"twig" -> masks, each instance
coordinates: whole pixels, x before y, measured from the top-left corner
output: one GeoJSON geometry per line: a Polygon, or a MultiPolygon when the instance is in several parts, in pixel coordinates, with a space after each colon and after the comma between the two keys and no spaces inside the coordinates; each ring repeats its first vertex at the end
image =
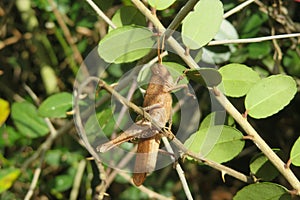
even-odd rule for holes
{"type": "Polygon", "coordinates": [[[117,28],[115,24],[108,18],[96,4],[91,0],[86,0],[86,1],[95,11],[104,21],[114,29],[117,28]]]}
{"type": "Polygon", "coordinates": [[[236,121],[252,139],[252,140],[256,145],[268,158],[274,165],[279,171],[293,187],[293,188],[297,190],[299,196],[300,194],[300,182],[291,170],[290,168],[286,168],[284,163],[278,156],[266,143],[260,136],[247,120],[246,118],[242,116],[239,112],[221,92],[220,91],[220,95],[214,97],[216,97],[216,98],[222,105],[226,110],[236,121]]]}
{"type": "Polygon", "coordinates": [[[22,169],[26,169],[29,165],[30,164],[38,158],[41,154],[42,153],[47,150],[51,147],[55,139],[64,133],[65,133],[73,127],[74,123],[73,121],[69,121],[61,128],[58,131],[57,130],[55,135],[53,134],[49,135],[45,141],[46,142],[43,142],[37,150],[30,158],[26,160],[22,166],[22,169]]]}
{"type": "MultiPolygon", "coordinates": [[[[49,118],[44,118],[45,121],[50,131],[50,135],[47,139],[40,147],[23,165],[22,169],[26,169],[29,164],[34,160],[40,157],[40,162],[38,167],[36,168],[33,179],[30,186],[29,190],[25,196],[25,200],[29,200],[32,196],[35,188],[36,186],[42,170],[42,166],[44,159],[44,158],[46,151],[50,149],[55,138],[57,138],[58,134],[57,130],[54,127],[49,118]]],[[[25,84],[24,87],[35,103],[37,105],[39,105],[40,101],[36,94],[34,93],[30,87],[25,84]]]]}
{"type": "Polygon", "coordinates": [[[79,187],[80,189],[81,182],[86,165],[86,161],[87,160],[83,159],[79,162],[77,169],[77,170],[74,181],[71,193],[70,194],[70,200],[74,200],[78,199],[79,187]]]}
{"type": "Polygon", "coordinates": [[[44,153],[43,153],[40,159],[40,161],[38,167],[35,169],[33,178],[30,185],[29,189],[24,199],[25,200],[30,200],[33,194],[38,182],[39,178],[41,174],[42,169],[41,169],[44,158],[44,153]]]}
{"type": "Polygon", "coordinates": [[[223,15],[224,20],[225,19],[235,13],[239,11],[250,4],[254,2],[256,0],[248,0],[244,2],[230,10],[223,15]]]}
{"type": "MultiPolygon", "coordinates": [[[[189,188],[188,185],[187,181],[185,177],[184,172],[181,167],[179,163],[178,164],[177,162],[175,167],[178,175],[183,187],[185,193],[188,200],[193,200],[193,198],[189,188]]],[[[166,137],[162,137],[162,140],[166,148],[169,153],[174,154],[174,152],[169,142],[166,137]]],[[[175,162],[176,162],[174,158],[171,155],[171,159],[175,162]]]]}
{"type": "Polygon", "coordinates": [[[172,21],[167,28],[167,29],[164,34],[166,39],[169,38],[178,27],[182,21],[189,13],[199,1],[200,0],[189,0],[181,10],[177,13],[175,17],[172,21]]]}
{"type": "Polygon", "coordinates": [[[119,172],[118,168],[119,169],[120,169],[124,167],[134,156],[135,155],[131,152],[136,152],[137,147],[136,149],[136,147],[134,148],[121,160],[113,171],[108,175],[106,183],[108,187],[111,184],[115,177],[119,172]]]}
{"type": "Polygon", "coordinates": [[[81,120],[81,115],[79,107],[79,97],[84,89],[86,85],[88,85],[90,82],[89,78],[80,85],[79,86],[76,92],[78,93],[75,95],[74,104],[75,116],[76,126],[78,130],[78,133],[83,141],[86,148],[93,157],[94,157],[97,168],[98,166],[99,173],[99,177],[101,181],[99,188],[100,188],[98,199],[103,199],[107,188],[106,183],[106,174],[100,158],[93,148],[90,144],[87,137],[86,133],[81,120]]]}
{"type": "MultiPolygon", "coordinates": [[[[292,186],[293,188],[297,190],[298,195],[300,195],[300,185],[299,181],[290,169],[284,168],[284,164],[282,161],[272,150],[265,142],[248,122],[242,116],[229,101],[220,91],[220,95],[216,97],[217,99],[226,110],[241,126],[249,135],[249,130],[251,130],[250,135],[254,133],[255,137],[254,143],[258,146],[261,150],[275,166],[292,186]]],[[[194,60],[188,55],[182,54],[183,48],[179,45],[177,41],[171,37],[167,40],[172,47],[178,54],[186,63],[190,68],[195,68],[194,64],[194,60]]],[[[163,25],[160,22],[156,17],[151,15],[151,13],[144,4],[137,0],[131,0],[143,14],[150,20],[151,20],[154,25],[163,29],[164,29],[163,25]]],[[[299,37],[300,33],[295,34],[289,34],[288,37],[299,37]]],[[[279,36],[272,36],[272,39],[279,39],[279,36]]],[[[288,36],[286,35],[280,36],[280,38],[288,36]]],[[[215,163],[209,163],[213,166],[215,163]]],[[[195,157],[199,158],[196,154],[195,157]]],[[[174,138],[174,142],[175,140],[177,138],[174,138]]],[[[207,164],[209,162],[204,162],[207,164]]],[[[227,170],[231,170],[230,168],[227,170]]],[[[193,152],[188,152],[191,153],[193,152]]]]}
{"type": "MultiPolygon", "coordinates": [[[[168,200],[173,200],[173,198],[169,198],[164,196],[149,189],[142,185],[138,187],[141,191],[147,194],[148,194],[150,200],[151,199],[168,200]]],[[[132,181],[130,176],[127,174],[123,172],[119,172],[120,175],[133,185],[134,185],[133,181],[132,181]]]]}
{"type": "MultiPolygon", "coordinates": [[[[237,171],[213,161],[208,160],[204,158],[200,155],[192,152],[187,149],[182,143],[182,142],[175,137],[172,137],[172,142],[179,148],[182,153],[191,157],[200,162],[202,162],[218,170],[234,177],[244,182],[250,183],[254,181],[249,177],[237,171]]],[[[161,129],[158,123],[154,120],[153,120],[151,116],[141,108],[137,106],[133,103],[128,101],[126,98],[121,95],[110,86],[108,85],[102,80],[97,77],[90,77],[85,81],[95,81],[99,82],[99,85],[109,92],[111,94],[116,98],[123,104],[129,107],[135,111],[133,112],[135,112],[142,116],[147,120],[157,129],[161,132],[167,137],[170,137],[170,135],[174,135],[165,129],[161,129]]]]}
{"type": "Polygon", "coordinates": [[[52,0],[48,0],[48,1],[52,8],[53,12],[60,27],[61,27],[65,37],[71,48],[74,54],[74,58],[78,64],[79,66],[80,64],[83,70],[82,72],[86,73],[87,75],[88,71],[89,70],[87,70],[80,52],[77,47],[70,31],[64,21],[54,1],[52,0]]]}
{"type": "MultiPolygon", "coordinates": [[[[197,64],[190,55],[187,55],[185,49],[183,49],[179,43],[172,37],[170,37],[166,40],[168,43],[176,52],[187,64],[190,68],[194,69],[198,69],[199,67],[197,64]]],[[[156,16],[152,15],[151,11],[140,1],[138,0],[131,0],[135,5],[160,31],[163,32],[166,30],[165,27],[164,27],[156,16]]]]}
{"type": "Polygon", "coordinates": [[[270,40],[281,39],[287,38],[300,37],[300,33],[294,33],[290,34],[284,34],[280,35],[268,36],[253,38],[242,39],[228,40],[224,40],[212,41],[208,43],[208,46],[220,45],[229,44],[236,44],[249,43],[253,43],[266,41],[270,40]]]}
{"type": "MultiPolygon", "coordinates": [[[[112,136],[114,137],[115,135],[116,130],[117,130],[121,123],[126,111],[128,110],[128,107],[127,106],[123,106],[120,111],[119,115],[116,121],[116,122],[113,132],[112,136]]],[[[134,77],[133,80],[133,81],[127,94],[126,100],[130,101],[137,87],[137,83],[134,77]]]]}

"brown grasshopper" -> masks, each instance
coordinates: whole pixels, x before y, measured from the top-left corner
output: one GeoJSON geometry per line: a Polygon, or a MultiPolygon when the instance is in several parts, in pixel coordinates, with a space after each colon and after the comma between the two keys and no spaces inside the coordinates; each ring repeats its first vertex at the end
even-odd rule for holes
{"type": "MultiPolygon", "coordinates": [[[[97,147],[97,151],[101,152],[105,152],[114,147],[124,142],[137,138],[139,139],[138,143],[136,159],[134,168],[133,181],[136,186],[142,185],[146,178],[146,175],[155,169],[157,158],[160,142],[162,135],[158,129],[153,127],[149,121],[143,119],[136,122],[124,132],[116,138],[108,142],[97,147]]],[[[172,124],[172,100],[171,91],[180,88],[187,87],[187,85],[179,85],[175,86],[179,81],[181,77],[174,82],[173,78],[168,70],[162,63],[162,59],[159,51],[163,48],[164,41],[161,49],[157,47],[158,59],[158,64],[154,64],[151,68],[151,72],[152,74],[144,98],[143,107],[144,111],[149,113],[153,120],[158,124],[161,129],[165,127],[168,122],[168,128],[170,131],[172,124]]],[[[158,38],[158,47],[159,47],[160,41],[158,38]]]]}
{"type": "MultiPolygon", "coordinates": [[[[105,152],[114,147],[124,142],[137,138],[139,139],[138,144],[136,160],[135,164],[133,177],[133,181],[136,186],[140,186],[144,181],[146,177],[147,173],[154,171],[156,163],[159,146],[162,135],[160,133],[157,129],[152,127],[150,122],[143,119],[138,121],[130,127],[124,132],[116,138],[104,144],[97,147],[97,151],[101,152],[105,152]]],[[[161,64],[156,64],[151,67],[152,75],[148,86],[145,95],[143,105],[144,110],[149,113],[152,118],[158,123],[161,128],[164,128],[167,123],[169,123],[169,128],[171,128],[172,97],[170,93],[174,88],[174,84],[173,79],[170,73],[166,67],[161,64]]]]}

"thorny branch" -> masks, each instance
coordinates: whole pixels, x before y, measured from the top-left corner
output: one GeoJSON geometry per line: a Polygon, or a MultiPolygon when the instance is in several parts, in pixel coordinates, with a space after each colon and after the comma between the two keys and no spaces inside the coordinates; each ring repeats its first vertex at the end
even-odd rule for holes
{"type": "Polygon", "coordinates": [[[175,137],[172,132],[171,133],[168,129],[162,128],[160,128],[160,126],[156,121],[151,118],[151,116],[140,107],[129,101],[124,97],[121,95],[105,82],[97,77],[90,77],[85,80],[86,85],[87,83],[92,81],[99,82],[99,86],[100,86],[111,94],[122,103],[122,104],[127,106],[133,110],[133,111],[142,116],[147,120],[166,137],[172,139],[172,141],[177,147],[180,151],[181,152],[181,156],[189,156],[196,160],[214,168],[224,173],[234,177],[244,182],[250,183],[254,181],[250,177],[243,174],[235,170],[218,163],[215,162],[202,157],[201,155],[194,153],[190,151],[184,146],[182,142],[175,137]]]}
{"type": "MultiPolygon", "coordinates": [[[[216,97],[230,115],[239,123],[249,136],[254,136],[253,141],[261,150],[273,163],[279,170],[289,182],[293,187],[293,188],[297,190],[297,194],[300,195],[300,184],[298,180],[290,169],[283,166],[285,166],[281,159],[275,154],[248,122],[235,108],[222,93],[216,97]]],[[[241,180],[249,183],[253,181],[248,177],[230,168],[226,168],[225,166],[205,160],[197,155],[194,155],[192,152],[188,152],[187,150],[177,138],[174,138],[173,141],[183,152],[199,161],[203,162],[214,168],[219,170],[223,172],[224,171],[230,175],[231,175],[241,180]]],[[[198,66],[193,59],[189,56],[185,54],[185,50],[178,44],[174,38],[170,37],[167,41],[170,45],[187,64],[191,68],[198,68],[198,66]]],[[[157,18],[151,14],[147,7],[145,7],[143,3],[137,0],[131,0],[136,6],[157,28],[163,32],[166,30],[157,18]]],[[[221,41],[217,43],[211,42],[208,44],[213,45],[226,44],[234,42],[234,43],[247,42],[257,42],[267,40],[279,39],[283,38],[292,37],[299,37],[299,34],[292,34],[288,35],[284,35],[274,36],[263,38],[255,38],[244,41],[221,41]]],[[[136,105],[131,108],[133,109],[137,108],[138,113],[140,111],[136,105]]],[[[129,102],[128,107],[132,106],[129,102]]],[[[148,115],[143,116],[147,119],[148,115]]],[[[251,3],[254,1],[246,1],[251,3]]]]}
{"type": "MultiPolygon", "coordinates": [[[[248,135],[252,137],[252,140],[256,145],[268,158],[281,173],[296,191],[297,195],[300,195],[300,182],[290,168],[286,168],[284,163],[272,150],[260,136],[250,124],[237,110],[225,96],[219,91],[213,94],[220,94],[215,96],[220,103],[233,118],[238,122],[248,135]]],[[[184,49],[178,43],[174,38],[170,37],[167,41],[169,44],[185,62],[190,68],[200,68],[195,62],[191,56],[184,54],[184,49]]],[[[161,30],[165,30],[164,26],[161,23],[157,17],[151,14],[150,10],[140,1],[136,0],[131,0],[135,5],[153,24],[161,30]]],[[[293,35],[293,37],[299,37],[299,32],[297,35],[293,35]]],[[[273,35],[271,39],[275,39],[273,35]]]]}

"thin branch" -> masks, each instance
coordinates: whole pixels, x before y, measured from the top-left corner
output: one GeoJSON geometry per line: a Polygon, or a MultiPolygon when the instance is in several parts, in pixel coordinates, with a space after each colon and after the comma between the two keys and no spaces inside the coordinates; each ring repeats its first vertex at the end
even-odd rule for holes
{"type": "Polygon", "coordinates": [[[42,165],[44,158],[44,152],[40,158],[40,161],[38,167],[35,169],[32,181],[31,182],[28,192],[27,192],[25,197],[24,200],[30,200],[32,198],[33,194],[38,182],[39,178],[41,174],[42,169],[42,165]]]}
{"type": "Polygon", "coordinates": [[[73,184],[72,190],[70,194],[70,200],[74,200],[78,199],[78,195],[80,188],[81,182],[86,165],[86,161],[87,160],[83,159],[79,162],[77,169],[77,170],[73,184]]]}
{"type": "MultiPolygon", "coordinates": [[[[187,55],[185,49],[172,37],[170,37],[166,40],[168,43],[176,52],[187,64],[190,68],[194,69],[198,69],[199,67],[197,64],[190,55],[187,55]]],[[[166,29],[161,23],[157,17],[153,15],[152,14],[151,12],[141,1],[137,0],[131,0],[135,5],[159,30],[163,33],[166,29]]]]}
{"type": "Polygon", "coordinates": [[[79,50],[76,45],[71,33],[68,27],[64,21],[62,16],[61,15],[61,14],[57,8],[57,7],[54,1],[52,0],[48,0],[48,1],[52,8],[54,14],[58,23],[61,28],[66,39],[72,50],[74,54],[74,58],[79,66],[80,65],[81,65],[84,73],[88,73],[88,71],[85,66],[82,56],[79,50]]]}
{"type": "Polygon", "coordinates": [[[216,98],[222,105],[226,110],[235,120],[243,129],[250,137],[252,140],[256,145],[268,158],[274,165],[279,171],[288,181],[298,193],[299,196],[300,194],[300,182],[291,170],[290,168],[286,168],[284,163],[278,156],[266,143],[260,136],[247,120],[246,118],[242,116],[239,112],[230,102],[221,92],[217,92],[220,94],[215,96],[216,98]]]}
{"type": "MultiPolygon", "coordinates": [[[[149,189],[142,185],[138,187],[142,192],[146,193],[149,197],[149,199],[153,199],[166,200],[173,200],[173,197],[166,197],[149,189]]],[[[133,185],[135,186],[130,176],[127,174],[123,172],[119,172],[120,175],[133,185]]]]}
{"type": "Polygon", "coordinates": [[[122,103],[124,105],[128,106],[138,114],[142,116],[147,120],[157,129],[161,132],[167,137],[172,137],[172,141],[178,148],[182,153],[191,157],[198,161],[208,165],[218,170],[234,177],[244,182],[251,183],[254,181],[249,177],[237,171],[213,161],[208,160],[204,158],[200,155],[192,152],[187,149],[182,143],[182,142],[175,137],[171,132],[166,129],[162,129],[156,121],[156,120],[152,119],[152,117],[140,107],[136,106],[134,103],[130,102],[111,87],[102,80],[97,77],[90,77],[85,81],[94,81],[99,82],[99,86],[100,86],[106,90],[122,103]]]}
{"type": "Polygon", "coordinates": [[[250,4],[254,2],[256,0],[248,0],[244,2],[230,10],[223,15],[224,20],[225,19],[230,16],[239,11],[250,4]]]}
{"type": "MultiPolygon", "coordinates": [[[[178,175],[183,187],[185,193],[188,200],[193,200],[193,198],[189,188],[188,185],[187,181],[185,177],[184,172],[181,167],[179,163],[178,164],[177,162],[175,167],[178,175]]],[[[162,137],[162,140],[166,148],[169,153],[174,154],[174,152],[169,142],[166,137],[162,137]]],[[[171,156],[171,159],[174,161],[172,162],[176,162],[174,158],[174,157],[171,156]]]]}
{"type": "Polygon", "coordinates": [[[167,28],[166,32],[164,34],[167,40],[168,37],[169,38],[178,27],[181,23],[182,21],[189,13],[199,1],[200,0],[189,0],[181,10],[177,13],[175,17],[172,21],[167,28]]]}
{"type": "MultiPolygon", "coordinates": [[[[300,184],[298,180],[290,169],[284,168],[284,164],[281,159],[277,156],[247,121],[242,116],[228,100],[224,95],[220,93],[220,95],[216,97],[221,104],[222,104],[229,114],[231,114],[234,118],[242,127],[249,135],[255,133],[254,142],[261,150],[274,164],[298,193],[300,195],[300,184]]],[[[232,169],[214,162],[206,160],[191,152],[190,153],[176,137],[173,141],[182,152],[212,167],[228,174],[237,178],[238,179],[248,183],[252,181],[250,178],[232,169]]],[[[279,39],[293,37],[299,37],[300,33],[295,33],[297,34],[293,34],[274,36],[269,36],[260,38],[244,39],[237,40],[217,41],[213,41],[208,44],[210,45],[217,45],[224,44],[241,43],[258,42],[275,39],[279,39]]],[[[191,56],[185,54],[185,50],[181,46],[172,36],[167,41],[169,44],[186,63],[190,68],[200,68],[191,56]]],[[[152,15],[150,10],[139,0],[131,0],[141,12],[161,31],[163,32],[166,30],[164,26],[159,21],[156,16],[152,15]]],[[[121,96],[111,88],[107,87],[107,91],[108,91],[123,103],[128,106],[132,108],[136,113],[143,115],[148,120],[155,126],[157,126],[150,116],[143,112],[141,108],[138,107],[130,102],[126,102],[126,99],[121,96]]],[[[101,82],[101,86],[105,86],[104,82],[101,82]]]]}
{"type": "MultiPolygon", "coordinates": [[[[254,133],[255,136],[253,141],[261,150],[275,166],[292,186],[293,188],[297,190],[298,195],[300,195],[300,183],[299,181],[291,170],[284,167],[285,166],[283,162],[272,150],[265,142],[248,122],[242,116],[229,101],[220,91],[220,95],[216,97],[217,99],[226,110],[241,126],[250,136],[254,133]]],[[[172,47],[178,54],[186,63],[190,68],[195,68],[194,64],[194,60],[189,56],[182,54],[183,49],[178,42],[171,37],[167,40],[172,47]]],[[[151,15],[151,13],[143,3],[137,0],[131,0],[136,6],[155,26],[160,27],[162,31],[164,28],[160,22],[155,16],[151,15]]],[[[214,163],[204,162],[207,164],[211,164],[210,166],[216,167],[214,163]]],[[[292,35],[296,37],[300,36],[300,33],[292,35]]],[[[271,36],[277,39],[279,37],[271,36]]],[[[219,169],[223,172],[226,170],[219,169]]],[[[199,158],[196,154],[195,157],[199,158]]],[[[228,170],[233,170],[229,168],[228,170]]],[[[288,35],[291,36],[292,34],[288,35]]],[[[229,172],[232,173],[232,171],[229,172]]],[[[191,153],[193,152],[188,152],[191,153]]],[[[243,177],[238,177],[241,178],[243,177]]]]}
{"type": "Polygon", "coordinates": [[[108,175],[106,184],[107,184],[108,187],[113,181],[115,177],[119,172],[118,168],[119,169],[120,169],[124,167],[134,156],[133,152],[136,152],[137,149],[135,145],[135,148],[131,149],[130,153],[127,154],[118,164],[112,172],[108,175]]]}
{"type": "Polygon", "coordinates": [[[300,33],[293,33],[291,34],[284,34],[280,35],[268,36],[253,38],[240,39],[232,40],[226,40],[212,41],[208,43],[208,46],[220,45],[229,44],[234,44],[251,43],[261,42],[265,41],[279,39],[289,38],[300,37],[300,33]]]}
{"type": "Polygon", "coordinates": [[[26,169],[30,164],[38,158],[41,154],[42,153],[47,150],[51,147],[55,139],[61,135],[65,133],[72,128],[74,124],[73,120],[72,120],[68,122],[62,127],[58,130],[57,130],[55,135],[53,134],[49,135],[45,141],[40,146],[31,157],[26,160],[22,166],[22,169],[26,169]]]}
{"type": "Polygon", "coordinates": [[[86,0],[86,1],[95,11],[104,21],[114,29],[118,27],[108,18],[96,4],[91,0],[86,0]]]}
{"type": "Polygon", "coordinates": [[[101,181],[99,188],[100,191],[99,192],[98,199],[103,199],[107,188],[106,183],[106,173],[103,166],[100,158],[93,148],[90,144],[87,137],[84,127],[81,120],[81,115],[79,107],[79,97],[86,86],[87,85],[91,82],[89,81],[91,80],[87,79],[80,85],[79,86],[76,92],[78,93],[75,96],[74,102],[75,118],[76,124],[78,131],[79,136],[80,134],[81,139],[84,143],[85,147],[94,158],[95,160],[96,166],[98,167],[99,173],[99,177],[101,181]]]}

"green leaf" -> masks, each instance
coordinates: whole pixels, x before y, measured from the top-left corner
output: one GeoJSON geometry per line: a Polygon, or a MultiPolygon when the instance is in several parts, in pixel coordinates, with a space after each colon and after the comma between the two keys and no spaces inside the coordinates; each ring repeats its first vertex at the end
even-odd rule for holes
{"type": "Polygon", "coordinates": [[[274,75],[267,78],[261,80],[250,89],[246,96],[245,103],[246,110],[247,110],[249,115],[254,118],[264,118],[272,115],[278,112],[286,106],[293,98],[297,91],[297,87],[295,82],[293,78],[289,76],[283,75],[274,75]]]}
{"type": "Polygon", "coordinates": [[[157,10],[163,10],[167,8],[173,4],[176,0],[148,0],[149,5],[157,10]]]}
{"type": "Polygon", "coordinates": [[[252,43],[246,46],[247,50],[248,49],[249,54],[249,58],[254,59],[261,59],[266,56],[270,54],[271,50],[271,42],[267,41],[268,42],[252,43]]]}
{"type": "Polygon", "coordinates": [[[218,70],[211,68],[199,68],[201,69],[193,70],[186,70],[186,76],[190,79],[205,86],[210,87],[216,86],[221,83],[222,79],[222,77],[218,70]]]}
{"type": "Polygon", "coordinates": [[[55,176],[55,177],[53,181],[50,183],[53,185],[52,190],[55,190],[55,192],[62,192],[67,190],[71,188],[73,184],[74,178],[74,176],[70,174],[63,174],[65,175],[61,175],[55,176]]]}
{"type": "Polygon", "coordinates": [[[101,131],[104,133],[109,133],[111,134],[115,124],[115,120],[113,120],[113,112],[111,108],[106,108],[108,109],[103,110],[100,112],[96,113],[96,115],[91,115],[88,119],[84,126],[86,131],[87,136],[89,141],[95,141],[96,137],[99,136],[99,131],[101,131]]]}
{"type": "Polygon", "coordinates": [[[31,138],[35,138],[45,136],[49,131],[49,130],[43,118],[39,116],[36,107],[28,102],[17,102],[19,103],[14,103],[12,106],[12,111],[11,115],[14,122],[19,132],[23,134],[25,136],[31,138]]]}
{"type": "Polygon", "coordinates": [[[63,152],[59,149],[56,149],[52,150],[48,150],[45,156],[45,162],[50,165],[55,167],[59,167],[61,162],[61,158],[63,154],[63,152]]]}
{"type": "Polygon", "coordinates": [[[296,166],[300,166],[300,137],[299,137],[294,144],[290,153],[290,158],[292,162],[292,164],[296,166]]]}
{"type": "Polygon", "coordinates": [[[55,94],[49,97],[44,101],[43,101],[38,110],[39,115],[43,117],[50,117],[63,118],[67,117],[66,113],[72,106],[72,94],[66,92],[62,92],[62,93],[55,94]]]}
{"type": "Polygon", "coordinates": [[[0,193],[2,193],[11,187],[15,181],[19,176],[21,172],[21,170],[19,169],[12,168],[9,168],[5,169],[1,169],[0,172],[0,193]]]}
{"type": "Polygon", "coordinates": [[[221,23],[223,19],[223,6],[221,1],[217,0],[202,0],[197,3],[195,7],[193,12],[189,13],[183,21],[182,30],[182,34],[183,42],[188,48],[192,49],[196,49],[200,48],[206,44],[211,40],[212,40],[217,33],[220,27],[221,23]]]}
{"type": "Polygon", "coordinates": [[[268,15],[262,12],[258,12],[252,13],[249,12],[247,16],[246,16],[241,24],[240,32],[241,38],[248,38],[256,36],[257,34],[260,30],[260,28],[264,22],[265,23],[268,19],[268,15]]]}
{"type": "MultiPolygon", "coordinates": [[[[278,170],[274,166],[270,161],[263,153],[259,153],[251,159],[250,164],[250,169],[251,173],[255,175],[255,177],[261,180],[268,181],[270,181],[277,177],[279,174],[278,170]]],[[[275,151],[277,153],[281,151],[278,149],[273,151],[275,151]]]]}
{"type": "Polygon", "coordinates": [[[280,185],[272,183],[266,182],[263,183],[259,183],[251,184],[243,188],[234,196],[233,200],[258,200],[256,199],[263,200],[290,200],[292,196],[288,193],[287,189],[280,185]]]}
{"type": "Polygon", "coordinates": [[[7,147],[17,146],[15,145],[20,143],[18,143],[18,140],[23,136],[19,134],[13,127],[10,126],[0,127],[0,147],[9,146],[7,147]]]}
{"type": "Polygon", "coordinates": [[[234,63],[223,66],[219,71],[222,76],[222,83],[224,84],[219,85],[219,89],[227,96],[234,97],[240,97],[246,95],[250,88],[256,83],[260,80],[259,74],[250,68],[245,65],[234,63]]]}
{"type": "Polygon", "coordinates": [[[220,125],[224,124],[225,119],[226,115],[227,114],[223,111],[215,111],[217,112],[213,112],[206,116],[201,123],[200,126],[199,130],[202,129],[208,128],[212,126],[220,125]]]}
{"type": "Polygon", "coordinates": [[[153,33],[149,29],[145,28],[141,28],[134,26],[125,26],[113,30],[106,35],[100,42],[98,46],[98,52],[101,58],[103,58],[106,62],[110,63],[114,62],[115,63],[120,63],[131,62],[136,60],[144,56],[149,53],[153,46],[155,42],[153,39],[153,33]]]}
{"type": "Polygon", "coordinates": [[[9,102],[5,100],[0,98],[0,111],[1,109],[0,116],[0,128],[2,125],[6,120],[9,115],[10,111],[10,109],[9,102]]]}
{"type": "Polygon", "coordinates": [[[300,64],[300,58],[296,51],[289,49],[286,54],[284,54],[283,60],[283,64],[288,73],[293,76],[297,76],[300,77],[300,67],[299,62],[300,64]]]}
{"type": "Polygon", "coordinates": [[[241,152],[244,146],[243,134],[235,128],[227,126],[221,125],[216,126],[212,126],[204,129],[199,129],[196,133],[192,134],[185,142],[183,145],[193,152],[198,153],[208,159],[220,163],[226,162],[232,159],[241,152]]]}
{"type": "MultiPolygon", "coordinates": [[[[132,6],[124,6],[119,9],[116,12],[112,18],[112,22],[118,27],[121,27],[127,25],[131,25],[146,26],[146,19],[142,13],[139,10],[132,6]]],[[[109,33],[112,29],[113,30],[110,26],[109,29],[109,33]]]]}

